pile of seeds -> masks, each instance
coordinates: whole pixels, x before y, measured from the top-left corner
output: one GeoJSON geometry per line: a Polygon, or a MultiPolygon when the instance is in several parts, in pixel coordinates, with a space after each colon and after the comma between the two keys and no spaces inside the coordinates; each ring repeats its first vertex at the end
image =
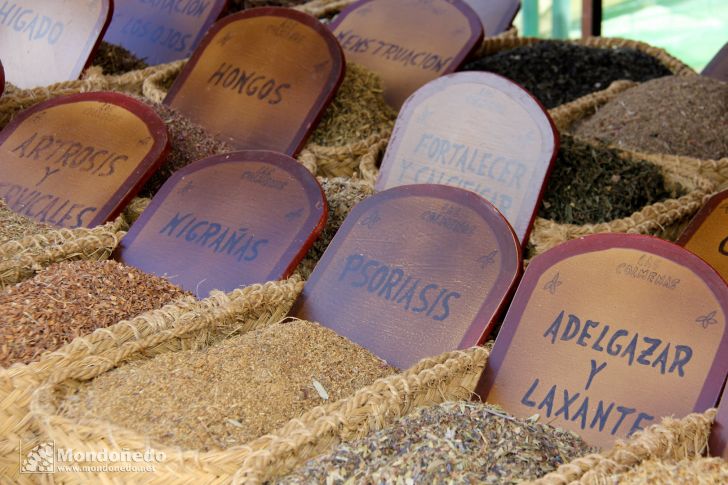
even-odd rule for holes
{"type": "Polygon", "coordinates": [[[696,157],[710,159],[719,159],[728,156],[728,83],[701,76],[670,76],[645,83],[621,93],[576,127],[575,133],[584,137],[596,139],[625,148],[643,151],[696,157]]]}
{"type": "Polygon", "coordinates": [[[318,178],[324,192],[329,209],[327,222],[320,236],[315,242],[299,266],[298,271],[304,278],[308,278],[319,260],[342,224],[353,208],[357,204],[374,193],[373,187],[365,182],[345,177],[337,177],[333,178],[318,178]]]}
{"type": "Polygon", "coordinates": [[[312,460],[278,483],[286,484],[323,483],[332,484],[355,483],[464,483],[509,484],[541,477],[573,459],[595,451],[574,434],[529,420],[516,419],[487,404],[461,401],[447,403],[420,409],[391,426],[354,442],[342,444],[329,454],[312,460]]]}
{"type": "Polygon", "coordinates": [[[396,118],[396,113],[385,101],[380,81],[377,75],[365,68],[353,63],[348,63],[344,79],[331,104],[327,109],[309,141],[316,144],[327,146],[339,146],[362,140],[382,130],[383,126],[391,126],[396,118]]]}
{"type": "Polygon", "coordinates": [[[196,161],[216,155],[234,151],[234,149],[226,143],[217,140],[202,127],[169,106],[137,98],[151,106],[165,123],[168,129],[171,149],[165,163],[158,169],[141,190],[139,195],[143,197],[151,197],[159,190],[166,180],[178,170],[196,161]]]}
{"type": "Polygon", "coordinates": [[[606,147],[593,145],[566,135],[562,135],[560,149],[544,195],[543,201],[539,211],[539,216],[560,223],[581,225],[605,222],[629,216],[648,205],[682,195],[678,188],[669,189],[662,173],[658,167],[646,161],[621,159],[613,150],[606,147]]]}
{"type": "Polygon", "coordinates": [[[693,459],[688,459],[677,462],[667,462],[652,460],[646,461],[626,472],[612,477],[611,483],[635,485],[640,484],[666,484],[670,483],[691,484],[723,484],[728,483],[728,462],[720,458],[708,458],[700,457],[693,459]]]}
{"type": "Polygon", "coordinates": [[[93,59],[92,64],[101,67],[105,75],[113,75],[122,74],[134,70],[148,68],[148,64],[125,48],[119,45],[109,43],[102,41],[93,59]]]}
{"type": "Polygon", "coordinates": [[[641,82],[671,74],[670,70],[655,58],[638,50],[630,48],[597,48],[573,44],[561,41],[542,41],[534,44],[503,51],[474,61],[465,66],[464,70],[489,71],[511,79],[532,93],[548,109],[555,107],[596,91],[605,89],[615,80],[630,80],[641,82]]]}
{"type": "Polygon", "coordinates": [[[272,325],[230,338],[206,349],[164,353],[150,360],[137,360],[102,375],[83,385],[77,393],[66,398],[63,413],[75,419],[100,418],[136,431],[164,444],[202,450],[221,449],[242,444],[269,432],[316,406],[340,399],[384,376],[394,373],[394,369],[368,351],[330,330],[313,323],[298,320],[292,322],[272,325]]]}
{"type": "Polygon", "coordinates": [[[16,362],[26,363],[34,360],[46,351],[55,350],[77,337],[91,333],[96,329],[108,326],[150,310],[157,309],[187,293],[163,279],[126,266],[114,261],[75,261],[55,264],[43,270],[32,278],[0,291],[0,313],[3,317],[0,321],[0,366],[7,367],[16,362]]]}
{"type": "Polygon", "coordinates": [[[7,204],[0,198],[0,244],[13,240],[17,240],[27,236],[38,235],[49,232],[55,229],[51,226],[43,223],[38,222],[16,213],[8,208],[7,204]]]}

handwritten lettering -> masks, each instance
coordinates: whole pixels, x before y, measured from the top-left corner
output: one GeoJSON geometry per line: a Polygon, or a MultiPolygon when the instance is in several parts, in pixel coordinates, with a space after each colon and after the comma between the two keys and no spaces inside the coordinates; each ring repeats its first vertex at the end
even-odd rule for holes
{"type": "Polygon", "coordinates": [[[559,342],[572,342],[579,346],[583,347],[621,359],[625,359],[629,366],[637,364],[657,369],[661,375],[677,373],[680,378],[685,377],[685,369],[694,354],[692,348],[686,345],[674,345],[661,339],[647,336],[640,336],[638,332],[633,334],[628,330],[615,327],[588,319],[583,323],[581,318],[573,314],[568,314],[563,309],[548,327],[543,335],[552,344],[559,342]],[[601,329],[597,336],[596,329],[601,329]],[[593,328],[596,333],[590,333],[593,328]]]}
{"type": "Polygon", "coordinates": [[[427,210],[421,214],[421,218],[428,222],[444,228],[459,235],[470,235],[474,234],[475,230],[474,226],[467,221],[463,209],[451,205],[447,205],[438,211],[427,210]]]}
{"type": "Polygon", "coordinates": [[[262,249],[268,244],[270,240],[258,238],[250,228],[244,228],[234,229],[222,224],[199,218],[192,213],[182,214],[178,212],[160,229],[159,234],[163,235],[212,250],[216,254],[221,254],[235,258],[239,262],[249,262],[257,259],[262,249]]]}
{"type": "Polygon", "coordinates": [[[120,34],[127,36],[136,37],[176,52],[184,52],[191,47],[192,38],[192,34],[186,34],[177,30],[174,28],[141,18],[131,16],[121,29],[120,34]]]}
{"type": "Polygon", "coordinates": [[[443,287],[435,283],[428,283],[419,278],[407,274],[404,269],[367,257],[361,254],[353,254],[348,256],[338,280],[347,283],[354,288],[360,288],[385,300],[401,306],[404,310],[417,314],[423,314],[437,321],[445,321],[450,314],[451,300],[456,300],[461,297],[460,293],[443,287]]]}
{"type": "Polygon", "coordinates": [[[720,244],[718,249],[719,253],[723,255],[728,256],[728,237],[726,237],[726,238],[722,240],[720,244]]]}
{"type": "Polygon", "coordinates": [[[630,277],[672,290],[676,289],[680,282],[680,278],[673,278],[668,275],[659,273],[648,268],[642,267],[638,265],[633,265],[626,263],[620,263],[616,269],[616,273],[630,277]]]}
{"type": "Polygon", "coordinates": [[[274,178],[274,169],[265,167],[259,169],[255,172],[251,171],[244,171],[241,177],[243,179],[262,186],[278,190],[282,190],[289,184],[286,181],[274,178]]]}
{"type": "Polygon", "coordinates": [[[195,17],[200,17],[208,11],[210,5],[210,1],[196,0],[138,0],[138,2],[149,7],[158,9],[163,11],[170,15],[174,14],[195,17]]]}
{"type": "Polygon", "coordinates": [[[94,213],[99,209],[72,202],[74,201],[62,198],[54,194],[29,189],[20,185],[0,182],[0,192],[11,210],[20,214],[51,225],[74,228],[83,226],[89,227],[94,213]]]}
{"type": "Polygon", "coordinates": [[[208,80],[208,84],[236,91],[240,95],[245,95],[249,97],[257,97],[260,101],[267,100],[269,105],[275,105],[280,103],[283,99],[283,92],[291,88],[291,85],[287,83],[280,83],[274,79],[269,79],[264,75],[259,74],[254,71],[248,71],[224,62],[223,62],[217,70],[212,74],[208,80]]]}
{"type": "Polygon", "coordinates": [[[623,429],[628,429],[628,436],[644,428],[647,422],[654,420],[654,416],[644,412],[638,412],[636,408],[621,404],[594,399],[590,401],[589,396],[559,388],[554,383],[545,393],[541,385],[540,378],[535,378],[530,386],[523,396],[521,402],[524,406],[534,408],[545,415],[544,418],[561,417],[565,420],[577,423],[582,430],[598,428],[599,432],[603,432],[609,422],[609,434],[614,435],[623,429]]]}
{"type": "Polygon", "coordinates": [[[28,8],[21,3],[11,2],[7,0],[0,4],[0,27],[6,27],[24,35],[27,34],[28,40],[40,42],[44,41],[50,45],[54,45],[58,42],[62,35],[64,30],[64,23],[37,12],[32,8],[28,8]]]}
{"type": "Polygon", "coordinates": [[[69,168],[101,177],[106,177],[114,174],[118,163],[130,159],[127,155],[113,152],[109,150],[84,144],[74,140],[62,140],[50,134],[43,135],[38,132],[34,133],[11,150],[14,155],[22,159],[37,161],[69,168]]]}
{"type": "Polygon", "coordinates": [[[349,30],[338,32],[337,37],[343,50],[355,53],[366,53],[408,67],[413,67],[432,72],[442,73],[452,61],[453,57],[443,57],[435,53],[410,49],[400,45],[373,38],[365,38],[349,30]]]}

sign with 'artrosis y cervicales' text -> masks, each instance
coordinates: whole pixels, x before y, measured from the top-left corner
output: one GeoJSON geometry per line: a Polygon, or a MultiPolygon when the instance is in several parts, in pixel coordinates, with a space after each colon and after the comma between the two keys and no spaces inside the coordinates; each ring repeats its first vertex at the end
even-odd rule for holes
{"type": "Polygon", "coordinates": [[[16,116],[0,134],[0,195],[14,212],[47,224],[70,228],[95,226],[116,217],[166,157],[169,147],[167,130],[164,123],[151,108],[130,97],[117,93],[83,93],[54,98],[34,106],[16,116]]]}
{"type": "Polygon", "coordinates": [[[478,390],[484,400],[498,405],[518,416],[539,415],[544,422],[576,432],[591,444],[605,447],[668,416],[684,416],[695,411],[703,411],[716,405],[728,368],[728,334],[725,329],[728,312],[728,287],[716,272],[700,259],[677,245],[647,236],[616,234],[602,234],[568,242],[535,258],[527,268],[498,336],[478,390]]]}

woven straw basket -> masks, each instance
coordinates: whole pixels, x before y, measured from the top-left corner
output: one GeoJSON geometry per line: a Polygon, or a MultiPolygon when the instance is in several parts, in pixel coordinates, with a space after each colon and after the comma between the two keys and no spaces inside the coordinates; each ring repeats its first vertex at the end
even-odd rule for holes
{"type": "MultiPolygon", "coordinates": [[[[155,444],[134,432],[106,423],[78,423],[57,414],[57,396],[129,360],[148,359],[160,354],[184,349],[203,348],[230,335],[274,324],[284,317],[303,286],[299,277],[284,281],[251,286],[226,294],[218,293],[200,302],[191,300],[167,306],[76,340],[59,351],[45,356],[22,373],[14,367],[4,372],[9,375],[15,369],[16,377],[6,377],[8,405],[4,411],[5,442],[0,441],[2,460],[0,464],[11,477],[19,479],[19,456],[38,444],[53,440],[56,447],[78,451],[96,451],[100,449],[137,450],[155,444]],[[25,385],[35,390],[30,397],[28,388],[20,389],[21,381],[25,385]],[[24,439],[22,450],[18,449],[18,439],[24,439]],[[23,416],[29,402],[30,414],[23,416]]],[[[422,361],[406,372],[380,380],[349,398],[314,409],[291,421],[275,432],[239,446],[220,451],[202,452],[157,445],[153,449],[166,452],[166,461],[155,464],[156,472],[133,477],[141,483],[228,483],[234,476],[242,482],[283,473],[343,438],[362,435],[379,422],[389,422],[417,406],[470,397],[484,366],[487,352],[484,348],[452,352],[422,361]]],[[[96,472],[63,474],[57,471],[52,478],[65,483],[109,482],[129,477],[128,473],[96,472]]]]}
{"type": "MultiPolygon", "coordinates": [[[[662,49],[655,47],[643,42],[621,38],[599,37],[588,37],[584,38],[567,40],[568,43],[590,47],[601,48],[632,48],[654,57],[675,75],[697,75],[694,70],[662,49]]],[[[498,36],[485,39],[475,56],[483,57],[507,50],[543,42],[564,42],[531,37],[498,36]]]]}
{"type": "MultiPolygon", "coordinates": [[[[628,81],[617,81],[603,91],[586,96],[558,107],[551,111],[552,118],[560,131],[569,132],[576,123],[594,114],[598,109],[621,93],[637,85],[638,84],[628,81]]],[[[719,190],[728,189],[728,157],[718,160],[700,159],[684,156],[680,156],[619,149],[624,153],[666,166],[673,166],[685,168],[703,176],[714,182],[719,190]]]]}

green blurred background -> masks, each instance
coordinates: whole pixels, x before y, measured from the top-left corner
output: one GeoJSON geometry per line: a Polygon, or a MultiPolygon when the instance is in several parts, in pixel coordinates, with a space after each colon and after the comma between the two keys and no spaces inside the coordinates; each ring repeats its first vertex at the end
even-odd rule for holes
{"type": "MultiPolygon", "coordinates": [[[[728,40],[728,0],[603,0],[602,36],[621,37],[644,41],[663,48],[699,72],[728,40]]],[[[581,36],[581,18],[582,0],[521,0],[523,6],[514,23],[522,35],[556,38],[575,38],[581,36]]]]}

